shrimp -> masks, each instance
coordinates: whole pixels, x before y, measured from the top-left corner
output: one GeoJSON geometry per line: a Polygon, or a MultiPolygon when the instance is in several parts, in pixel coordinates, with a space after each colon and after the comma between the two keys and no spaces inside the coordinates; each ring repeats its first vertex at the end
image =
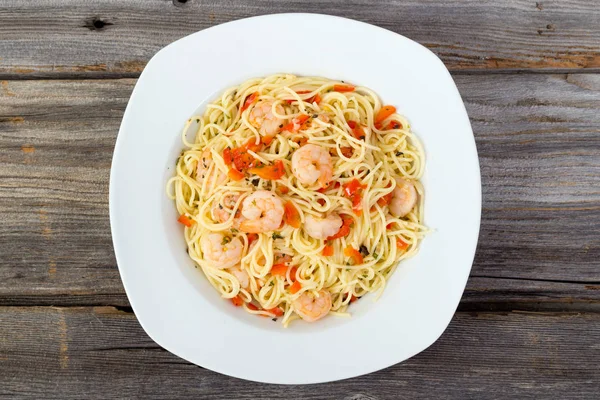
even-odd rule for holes
{"type": "Polygon", "coordinates": [[[306,144],[294,152],[292,156],[292,172],[301,183],[307,185],[311,185],[317,181],[323,188],[331,180],[333,173],[333,166],[330,154],[326,149],[320,146],[312,144],[306,144]]]}
{"type": "Polygon", "coordinates": [[[313,322],[325,316],[330,310],[332,306],[332,300],[330,292],[322,290],[318,292],[319,297],[314,297],[311,293],[305,292],[296,299],[292,303],[295,312],[304,320],[308,322],[313,322]]]}
{"type": "MultiPolygon", "coordinates": [[[[275,117],[272,112],[273,101],[259,101],[251,111],[249,117],[249,121],[255,128],[259,129],[259,133],[263,136],[275,136],[281,129],[286,120],[275,117]]],[[[277,105],[275,109],[277,114],[284,115],[285,111],[281,105],[277,105]]]]}
{"type": "MultiPolygon", "coordinates": [[[[213,216],[218,222],[222,223],[226,222],[230,218],[232,211],[236,204],[240,196],[239,194],[228,194],[219,202],[214,204],[212,208],[212,212],[213,216]]],[[[236,213],[236,215],[233,220],[233,228],[238,229],[243,219],[243,218],[236,213]]]]}
{"type": "Polygon", "coordinates": [[[280,227],[284,213],[284,208],[282,200],[272,192],[263,190],[258,190],[253,193],[244,199],[242,207],[242,216],[246,219],[240,223],[240,231],[251,233],[260,233],[274,230],[280,227]]]}
{"type": "Polygon", "coordinates": [[[227,176],[215,166],[209,174],[210,167],[213,165],[213,161],[212,154],[209,148],[205,148],[202,154],[201,160],[198,162],[196,174],[196,181],[202,184],[206,180],[207,186],[212,187],[217,186],[224,182],[227,176]]]}
{"type": "Polygon", "coordinates": [[[228,269],[228,272],[232,274],[239,282],[241,287],[245,289],[248,289],[250,285],[250,279],[248,273],[242,269],[239,265],[236,266],[228,269]]]}
{"type": "Polygon", "coordinates": [[[305,214],[304,230],[308,235],[316,239],[325,239],[336,234],[340,229],[343,223],[342,218],[337,214],[331,214],[323,218],[316,217],[309,214],[305,214]]]}
{"type": "Polygon", "coordinates": [[[215,267],[219,269],[226,269],[232,267],[240,262],[242,255],[243,245],[239,238],[231,238],[220,233],[211,233],[201,240],[201,247],[205,260],[211,263],[215,267]]]}
{"type": "Polygon", "coordinates": [[[390,212],[399,217],[403,217],[411,211],[416,204],[417,200],[417,193],[414,185],[411,181],[401,178],[396,179],[397,184],[393,191],[393,195],[389,206],[390,212]]]}

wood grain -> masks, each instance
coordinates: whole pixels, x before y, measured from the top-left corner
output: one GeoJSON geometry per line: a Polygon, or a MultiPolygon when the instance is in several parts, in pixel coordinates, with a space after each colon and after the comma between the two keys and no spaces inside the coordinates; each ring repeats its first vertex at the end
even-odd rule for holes
{"type": "MultiPolygon", "coordinates": [[[[471,118],[479,152],[483,187],[483,211],[480,241],[465,299],[467,309],[486,302],[485,309],[513,309],[515,301],[522,309],[553,308],[559,303],[598,308],[600,303],[600,145],[600,75],[498,75],[455,77],[471,118]]],[[[121,118],[135,79],[112,80],[42,81],[0,81],[0,246],[4,257],[0,257],[0,304],[116,305],[127,306],[112,248],[108,217],[108,178],[113,146],[121,118]]]]}
{"type": "Polygon", "coordinates": [[[553,398],[590,399],[595,397],[600,389],[600,370],[596,367],[600,354],[600,314],[510,313],[457,313],[447,330],[437,342],[422,353],[405,362],[366,376],[327,384],[303,386],[265,385],[227,377],[190,364],[160,348],[145,334],[133,315],[108,307],[80,308],[34,307],[0,307],[0,395],[14,399],[29,398],[62,399],[81,398],[83,392],[88,399],[139,398],[202,398],[225,399],[292,398],[315,399],[325,398],[352,399],[432,399],[470,398],[485,399],[511,398],[528,399],[553,398]]]}
{"type": "Polygon", "coordinates": [[[342,16],[377,25],[406,36],[423,44],[436,53],[451,70],[571,70],[579,72],[583,69],[600,70],[600,7],[597,2],[586,0],[509,0],[498,2],[462,0],[449,3],[445,1],[392,0],[377,2],[363,0],[350,2],[338,0],[279,2],[264,0],[225,1],[175,0],[99,0],[92,2],[73,0],[41,0],[36,2],[0,0],[0,74],[6,78],[59,77],[84,77],[137,76],[154,53],[167,44],[191,33],[225,22],[257,15],[287,12],[310,12],[342,16]]]}

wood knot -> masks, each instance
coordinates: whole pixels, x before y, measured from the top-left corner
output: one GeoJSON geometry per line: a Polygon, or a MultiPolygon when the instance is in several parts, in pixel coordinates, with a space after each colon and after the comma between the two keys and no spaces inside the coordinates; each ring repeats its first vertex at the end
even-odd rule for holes
{"type": "Polygon", "coordinates": [[[113,25],[113,23],[108,22],[97,17],[93,17],[93,18],[86,19],[83,26],[84,27],[88,28],[89,30],[96,31],[104,30],[107,26],[113,25]]]}
{"type": "Polygon", "coordinates": [[[188,2],[188,0],[173,0],[173,4],[176,6],[181,6],[188,2]]]}

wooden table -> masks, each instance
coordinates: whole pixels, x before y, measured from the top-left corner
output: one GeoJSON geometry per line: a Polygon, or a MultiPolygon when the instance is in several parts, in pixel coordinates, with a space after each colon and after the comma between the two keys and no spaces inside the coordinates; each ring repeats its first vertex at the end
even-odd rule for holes
{"type": "MultiPolygon", "coordinates": [[[[159,398],[338,398],[343,399],[434,398],[599,398],[600,387],[600,3],[593,0],[523,0],[447,2],[443,0],[329,1],[96,0],[46,0],[40,1],[0,0],[0,397],[57,399],[154,397],[159,398]],[[417,40],[436,53],[451,71],[466,104],[478,144],[483,187],[483,211],[479,246],[468,285],[453,321],[440,339],[426,351],[403,363],[376,373],[335,383],[309,386],[264,385],[230,378],[187,363],[160,348],[143,331],[132,312],[122,286],[112,248],[108,214],[108,186],[111,157],[120,122],[134,83],[150,57],[161,47],[185,35],[224,22],[250,16],[278,12],[317,12],[344,16],[378,25],[417,40]]],[[[299,57],[307,56],[308,48],[299,50],[299,57]]],[[[367,56],[362,49],[357,49],[357,56],[367,56]]]]}

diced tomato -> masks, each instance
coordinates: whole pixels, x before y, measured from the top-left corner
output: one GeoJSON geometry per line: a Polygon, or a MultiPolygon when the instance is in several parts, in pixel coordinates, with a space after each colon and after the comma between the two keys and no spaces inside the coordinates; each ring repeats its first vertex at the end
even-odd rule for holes
{"type": "Polygon", "coordinates": [[[400,129],[404,126],[399,121],[393,120],[389,122],[385,129],[387,130],[394,129],[400,129]]]}
{"type": "Polygon", "coordinates": [[[332,256],[334,253],[334,249],[333,245],[327,244],[323,247],[322,254],[324,256],[332,256]]]}
{"type": "Polygon", "coordinates": [[[301,282],[295,281],[289,288],[290,293],[294,294],[301,290],[302,287],[300,283],[301,282]]]}
{"type": "Polygon", "coordinates": [[[350,85],[341,85],[337,84],[333,86],[333,90],[337,92],[351,92],[355,90],[355,87],[350,85]]]}
{"type": "Polygon", "coordinates": [[[253,174],[258,175],[260,178],[270,180],[276,180],[280,178],[285,175],[285,168],[282,160],[276,160],[273,164],[269,166],[263,165],[257,166],[249,169],[248,171],[253,174]]]}
{"type": "Polygon", "coordinates": [[[240,111],[245,111],[250,105],[256,101],[259,95],[259,93],[257,92],[255,92],[251,94],[246,98],[244,103],[240,111]]]}
{"type": "Polygon", "coordinates": [[[233,164],[238,171],[243,171],[251,167],[256,161],[256,159],[246,151],[246,149],[242,147],[232,149],[232,154],[233,164]]]}
{"type": "Polygon", "coordinates": [[[256,138],[250,138],[248,142],[241,146],[229,150],[230,156],[226,154],[227,148],[224,152],[224,160],[227,165],[229,156],[232,161],[232,163],[238,171],[243,171],[256,165],[258,162],[252,155],[248,153],[248,149],[249,150],[256,152],[262,148],[262,142],[256,143],[256,138]]]}
{"type": "Polygon", "coordinates": [[[394,113],[396,112],[396,108],[395,107],[390,105],[386,105],[381,108],[377,114],[375,118],[375,123],[380,123],[382,122],[394,113]]]}
{"type": "Polygon", "coordinates": [[[363,263],[363,257],[361,253],[350,245],[344,249],[344,255],[345,255],[351,258],[353,262],[353,265],[358,265],[363,263]]]}
{"type": "Polygon", "coordinates": [[[353,222],[354,221],[352,217],[346,214],[341,214],[341,216],[343,223],[339,230],[336,234],[331,236],[327,238],[327,240],[331,240],[347,236],[350,232],[353,222]]]}
{"type": "Polygon", "coordinates": [[[254,233],[249,233],[247,234],[248,244],[250,245],[256,240],[259,238],[258,234],[254,233]]]}
{"type": "Polygon", "coordinates": [[[398,249],[403,251],[407,249],[409,246],[409,244],[404,241],[401,237],[397,237],[397,243],[396,241],[397,247],[398,249]]]}
{"type": "Polygon", "coordinates": [[[266,311],[278,317],[282,316],[284,313],[282,309],[278,307],[277,307],[270,309],[264,311],[266,311]]]}
{"type": "Polygon", "coordinates": [[[250,150],[255,152],[261,149],[261,142],[257,143],[255,138],[250,138],[247,143],[243,146],[243,150],[250,150]]]}
{"type": "Polygon", "coordinates": [[[353,148],[350,146],[344,146],[340,148],[340,150],[343,156],[348,158],[352,157],[353,153],[353,148]]]}
{"type": "Polygon", "coordinates": [[[290,280],[293,282],[295,282],[297,278],[297,267],[295,266],[291,268],[290,273],[290,280]]]}
{"type": "Polygon", "coordinates": [[[282,185],[278,185],[278,190],[279,190],[281,194],[287,194],[289,192],[289,188],[286,186],[282,185]]]}
{"type": "Polygon", "coordinates": [[[284,204],[284,221],[289,225],[295,228],[300,228],[301,224],[301,220],[300,215],[297,209],[292,202],[289,201],[284,204]]]}
{"type": "Polygon", "coordinates": [[[254,311],[258,311],[259,309],[258,307],[251,303],[247,303],[247,308],[254,311]]]}
{"type": "Polygon", "coordinates": [[[307,143],[308,142],[308,138],[306,137],[303,137],[299,138],[295,138],[291,140],[296,143],[301,147],[307,143]]]}
{"type": "Polygon", "coordinates": [[[350,303],[356,302],[355,301],[359,298],[354,295],[351,295],[350,303]]]}
{"type": "Polygon", "coordinates": [[[262,136],[261,142],[263,145],[268,146],[271,144],[274,138],[274,136],[264,136],[263,138],[262,136]]]}
{"type": "Polygon", "coordinates": [[[231,297],[231,302],[236,306],[238,307],[242,305],[244,302],[241,298],[240,296],[236,296],[232,298],[231,297]]]}
{"type": "Polygon", "coordinates": [[[195,221],[182,214],[178,219],[177,221],[182,224],[188,227],[191,227],[195,222],[195,221]]]}
{"type": "Polygon", "coordinates": [[[386,225],[386,229],[388,230],[392,228],[393,224],[394,223],[390,223],[386,225]]]}
{"type": "Polygon", "coordinates": [[[310,118],[309,115],[303,114],[301,114],[296,117],[293,118],[291,122],[287,124],[283,127],[282,128],[283,131],[298,132],[301,128],[304,123],[310,118]]]}
{"type": "Polygon", "coordinates": [[[363,140],[366,138],[365,133],[362,127],[360,125],[353,129],[353,135],[356,139],[363,140]]]}
{"type": "Polygon", "coordinates": [[[279,263],[272,266],[270,273],[273,275],[285,277],[287,273],[288,267],[285,263],[279,263]]]}
{"type": "Polygon", "coordinates": [[[240,172],[234,168],[230,168],[228,172],[228,177],[233,180],[235,181],[239,181],[243,179],[244,178],[244,174],[241,172],[240,172]]]}
{"type": "Polygon", "coordinates": [[[316,190],[320,193],[324,193],[335,183],[330,181],[325,184],[326,185],[316,190]]]}
{"type": "Polygon", "coordinates": [[[367,186],[361,184],[358,179],[354,178],[353,180],[348,183],[344,184],[344,193],[346,197],[350,199],[352,203],[353,209],[357,215],[361,215],[362,203],[362,190],[367,186]]]}
{"type": "Polygon", "coordinates": [[[309,119],[309,116],[304,114],[294,118],[294,122],[297,124],[301,125],[309,119]]]}
{"type": "Polygon", "coordinates": [[[388,194],[385,195],[378,199],[377,204],[381,206],[382,207],[389,204],[390,203],[393,196],[393,191],[388,194]]]}
{"type": "Polygon", "coordinates": [[[308,100],[307,101],[312,104],[313,103],[317,103],[318,105],[321,101],[322,100],[320,95],[318,92],[317,94],[308,100]]]}
{"type": "Polygon", "coordinates": [[[224,163],[228,166],[230,166],[232,164],[233,160],[231,151],[232,150],[228,147],[223,150],[223,157],[224,163]]]}
{"type": "Polygon", "coordinates": [[[355,121],[351,120],[346,122],[351,129],[354,137],[360,140],[364,140],[365,138],[365,133],[361,125],[355,121]]]}
{"type": "Polygon", "coordinates": [[[354,178],[353,180],[345,184],[344,185],[344,193],[345,193],[347,197],[351,197],[357,193],[359,193],[362,189],[366,188],[366,186],[360,183],[359,179],[354,178]]]}

